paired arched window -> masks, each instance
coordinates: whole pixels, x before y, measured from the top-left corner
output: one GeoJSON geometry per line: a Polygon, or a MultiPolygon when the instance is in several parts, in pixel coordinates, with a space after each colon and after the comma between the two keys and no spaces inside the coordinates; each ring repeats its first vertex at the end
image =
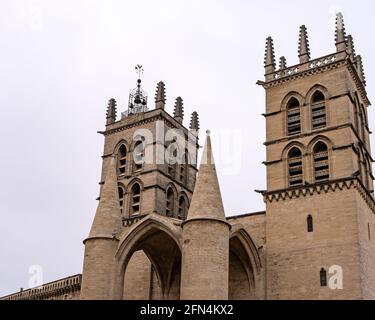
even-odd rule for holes
{"type": "Polygon", "coordinates": [[[172,188],[170,186],[167,190],[167,192],[166,197],[167,195],[166,202],[166,214],[168,217],[172,217],[174,216],[175,198],[175,194],[172,188]]]}
{"type": "Polygon", "coordinates": [[[292,97],[289,101],[287,105],[287,129],[288,135],[293,135],[301,133],[301,119],[300,104],[298,100],[296,98],[292,97]]]}
{"type": "Polygon", "coordinates": [[[326,144],[322,142],[318,142],[314,147],[313,151],[314,165],[314,174],[315,180],[316,182],[320,182],[329,180],[329,162],[328,149],[326,144]]]}
{"type": "Polygon", "coordinates": [[[313,218],[310,214],[307,218],[307,229],[308,233],[312,233],[314,228],[313,223],[313,218]]]}
{"type": "Polygon", "coordinates": [[[125,174],[126,170],[127,158],[127,149],[125,145],[124,144],[120,146],[118,153],[118,170],[120,175],[123,174],[125,174]]]}
{"type": "Polygon", "coordinates": [[[142,170],[144,161],[144,146],[143,141],[140,140],[136,142],[133,153],[134,169],[134,171],[137,171],[142,170]]]}
{"type": "Polygon", "coordinates": [[[185,220],[187,217],[188,208],[187,201],[185,197],[186,196],[181,195],[179,199],[178,215],[178,219],[180,219],[185,220]]]}
{"type": "Polygon", "coordinates": [[[325,97],[322,92],[318,90],[313,94],[312,99],[311,107],[312,129],[314,130],[326,127],[327,124],[326,111],[325,97]]]}
{"type": "Polygon", "coordinates": [[[122,214],[123,212],[125,198],[125,194],[124,190],[122,186],[120,186],[118,187],[119,199],[119,204],[121,212],[122,214]]]}
{"type": "Polygon", "coordinates": [[[327,287],[327,272],[323,267],[320,271],[320,283],[321,287],[327,287]]]}
{"type": "Polygon", "coordinates": [[[288,161],[289,181],[289,185],[290,187],[299,186],[303,184],[303,163],[301,150],[298,148],[294,147],[289,151],[288,156],[288,161]]]}
{"type": "Polygon", "coordinates": [[[140,213],[141,197],[141,188],[139,184],[140,183],[134,183],[134,184],[131,189],[130,196],[130,215],[137,215],[140,213]]]}

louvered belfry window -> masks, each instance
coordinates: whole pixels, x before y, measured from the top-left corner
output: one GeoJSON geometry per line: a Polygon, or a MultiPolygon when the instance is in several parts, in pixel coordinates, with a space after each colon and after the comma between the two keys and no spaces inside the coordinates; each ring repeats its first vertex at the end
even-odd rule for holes
{"type": "Polygon", "coordinates": [[[301,186],[303,183],[303,163],[301,150],[297,148],[292,148],[294,149],[291,149],[288,155],[288,159],[289,181],[289,186],[292,187],[297,186],[301,186]]]}
{"type": "Polygon", "coordinates": [[[328,150],[327,145],[322,142],[318,142],[314,148],[313,156],[314,158],[314,166],[315,180],[316,182],[320,182],[329,180],[329,161],[328,150]]]}
{"type": "Polygon", "coordinates": [[[326,127],[327,123],[326,114],[326,109],[325,98],[323,94],[319,91],[316,91],[313,96],[312,101],[311,107],[312,111],[312,129],[314,130],[326,127]]]}
{"type": "Polygon", "coordinates": [[[293,135],[301,133],[301,118],[300,105],[297,99],[293,97],[289,100],[287,107],[287,123],[288,135],[293,135]]]}

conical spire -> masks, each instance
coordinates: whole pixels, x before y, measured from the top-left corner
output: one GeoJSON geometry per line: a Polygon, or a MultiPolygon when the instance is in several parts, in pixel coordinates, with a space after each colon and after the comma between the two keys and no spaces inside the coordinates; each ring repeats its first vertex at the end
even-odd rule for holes
{"type": "Polygon", "coordinates": [[[363,63],[361,55],[359,55],[356,57],[357,63],[357,68],[358,74],[362,82],[366,87],[366,79],[364,69],[363,63]]]}
{"type": "Polygon", "coordinates": [[[112,157],[108,166],[104,185],[103,185],[100,196],[100,199],[90,233],[89,238],[95,237],[106,236],[111,236],[116,233],[121,225],[121,212],[119,202],[118,188],[116,166],[116,158],[112,157]]]}
{"type": "Polygon", "coordinates": [[[299,55],[300,63],[305,63],[309,61],[310,59],[310,52],[308,36],[307,30],[305,25],[302,25],[300,28],[299,39],[299,46],[298,51],[299,55]]]}
{"type": "Polygon", "coordinates": [[[176,99],[174,111],[174,118],[180,123],[184,122],[183,121],[184,114],[183,99],[181,97],[177,97],[176,99]]]}
{"type": "Polygon", "coordinates": [[[200,128],[199,119],[198,113],[195,111],[194,111],[191,116],[190,126],[190,130],[193,131],[194,131],[198,132],[200,128]]]}
{"type": "Polygon", "coordinates": [[[351,61],[354,62],[355,60],[356,55],[355,50],[354,41],[352,35],[348,35],[347,40],[347,50],[351,61]]]}
{"type": "Polygon", "coordinates": [[[335,36],[335,40],[337,51],[337,52],[346,50],[346,34],[343,15],[340,11],[336,16],[336,25],[335,36]]]}
{"type": "Polygon", "coordinates": [[[107,121],[106,122],[107,125],[114,123],[116,121],[117,111],[117,104],[116,100],[112,98],[112,99],[109,100],[107,109],[106,118],[107,121]]]}
{"type": "Polygon", "coordinates": [[[207,133],[206,140],[201,162],[197,179],[188,215],[187,220],[200,219],[211,219],[225,221],[225,216],[223,204],[213,156],[210,136],[210,132],[208,130],[207,133]]]}
{"type": "Polygon", "coordinates": [[[280,57],[279,68],[281,70],[285,70],[287,67],[287,62],[285,56],[281,56],[283,57],[280,57]]]}
{"type": "Polygon", "coordinates": [[[275,71],[276,67],[275,56],[273,43],[273,39],[270,37],[269,36],[266,40],[265,58],[264,59],[265,71],[266,75],[271,73],[275,71]]]}
{"type": "Polygon", "coordinates": [[[164,109],[166,100],[165,87],[165,85],[162,81],[157,84],[156,96],[155,97],[156,109],[164,109]]]}

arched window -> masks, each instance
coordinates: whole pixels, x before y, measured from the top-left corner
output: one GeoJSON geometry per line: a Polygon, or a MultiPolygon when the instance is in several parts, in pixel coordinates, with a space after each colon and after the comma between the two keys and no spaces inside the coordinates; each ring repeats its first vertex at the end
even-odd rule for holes
{"type": "Polygon", "coordinates": [[[326,287],[327,285],[327,273],[325,269],[323,267],[320,272],[320,283],[321,287],[326,287]]]}
{"type": "Polygon", "coordinates": [[[179,219],[185,220],[186,219],[188,210],[187,203],[185,196],[181,195],[179,199],[178,216],[178,220],[179,219]]]}
{"type": "Polygon", "coordinates": [[[327,123],[326,114],[326,110],[325,97],[321,91],[316,91],[312,97],[311,111],[312,123],[312,129],[314,130],[326,127],[327,123]]]}
{"type": "Polygon", "coordinates": [[[186,183],[187,182],[188,168],[189,163],[188,152],[186,151],[183,156],[181,162],[182,162],[180,165],[180,180],[182,183],[186,183]]]}
{"type": "Polygon", "coordinates": [[[310,214],[307,218],[307,227],[308,233],[312,233],[313,231],[313,218],[310,214]]]}
{"type": "Polygon", "coordinates": [[[167,191],[166,208],[166,215],[169,217],[173,217],[174,215],[175,196],[174,192],[172,188],[168,188],[167,191]]]}
{"type": "Polygon", "coordinates": [[[140,140],[136,142],[133,153],[134,166],[134,170],[137,171],[142,170],[144,161],[144,148],[143,141],[140,140]]]}
{"type": "Polygon", "coordinates": [[[119,202],[121,213],[123,213],[124,203],[125,193],[123,187],[119,186],[118,188],[119,198],[119,202]]]}
{"type": "Polygon", "coordinates": [[[126,170],[127,158],[127,150],[125,145],[121,145],[119,149],[118,156],[118,170],[120,175],[123,174],[125,174],[126,170]]]}
{"type": "Polygon", "coordinates": [[[131,190],[130,199],[131,204],[130,205],[130,215],[137,215],[140,213],[141,197],[141,188],[139,184],[137,183],[136,183],[132,186],[131,190]]]}
{"type": "Polygon", "coordinates": [[[329,166],[328,149],[326,144],[322,142],[318,142],[315,146],[313,151],[314,161],[314,172],[315,180],[316,182],[320,182],[329,180],[329,166]]]}
{"type": "Polygon", "coordinates": [[[169,147],[168,149],[169,157],[167,160],[168,166],[168,174],[173,178],[175,178],[176,174],[177,161],[178,151],[175,141],[169,147]]]}
{"type": "Polygon", "coordinates": [[[289,181],[289,186],[292,187],[299,186],[303,184],[303,166],[302,155],[301,150],[295,147],[289,151],[288,158],[289,181]]]}
{"type": "Polygon", "coordinates": [[[292,97],[289,101],[287,105],[287,121],[288,135],[293,135],[301,133],[301,123],[300,108],[300,104],[298,100],[296,98],[292,97]]]}

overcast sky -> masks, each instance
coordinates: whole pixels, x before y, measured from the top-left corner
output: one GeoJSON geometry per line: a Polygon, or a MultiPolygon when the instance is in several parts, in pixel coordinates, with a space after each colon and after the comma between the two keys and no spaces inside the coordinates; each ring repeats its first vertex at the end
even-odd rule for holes
{"type": "MultiPolygon", "coordinates": [[[[134,66],[139,63],[144,66],[143,84],[149,95],[152,108],[156,83],[161,80],[166,83],[167,111],[172,111],[175,98],[180,95],[184,100],[186,125],[193,110],[199,111],[202,132],[211,129],[226,215],[241,214],[265,209],[261,198],[253,189],[265,189],[265,167],[261,164],[265,159],[265,120],[261,115],[264,111],[264,90],[255,84],[264,74],[263,63],[265,40],[268,35],[274,36],[277,57],[285,54],[289,65],[297,63],[298,31],[301,24],[307,24],[313,58],[334,52],[333,17],[338,10],[343,11],[348,32],[353,34],[357,52],[363,55],[370,101],[375,91],[375,60],[370,59],[375,49],[373,31],[375,1],[267,1],[213,0],[165,1],[41,0],[0,0],[0,106],[1,110],[0,143],[2,154],[0,160],[0,296],[28,287],[30,265],[41,265],[45,282],[82,272],[83,240],[87,235],[96,209],[103,147],[103,138],[95,132],[104,128],[107,100],[112,97],[118,100],[120,111],[125,111],[129,92],[135,85],[136,77],[134,66]],[[233,148],[233,140],[240,144],[240,153],[234,153],[234,160],[220,156],[233,148]]],[[[375,122],[375,113],[370,109],[369,117],[371,128],[375,122]]]]}

